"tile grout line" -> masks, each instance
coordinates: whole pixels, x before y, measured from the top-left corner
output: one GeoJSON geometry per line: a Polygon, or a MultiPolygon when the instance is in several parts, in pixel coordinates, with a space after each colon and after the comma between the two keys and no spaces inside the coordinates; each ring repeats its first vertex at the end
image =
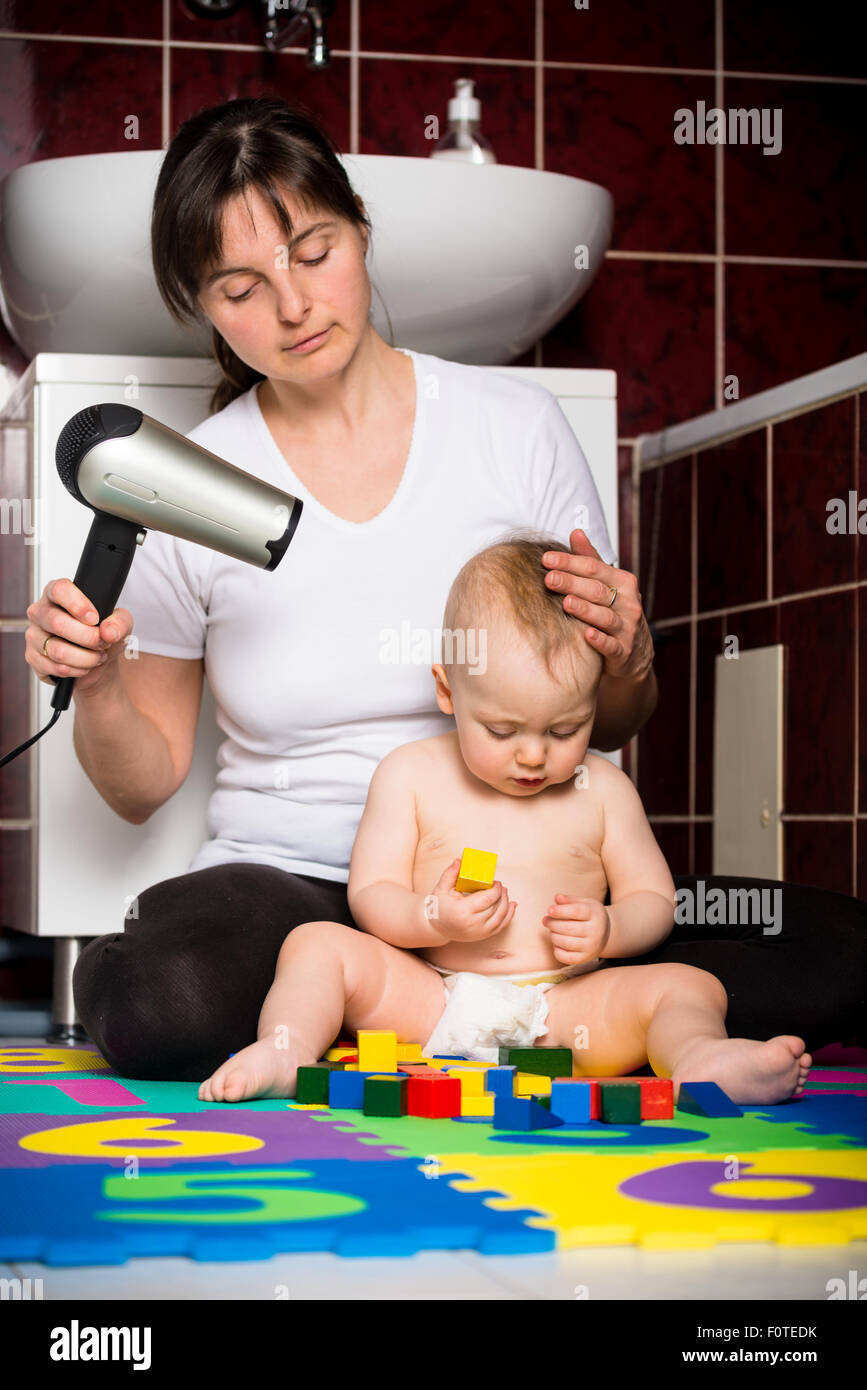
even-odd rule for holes
{"type": "Polygon", "coordinates": [[[360,110],[359,50],[360,22],[359,0],[351,0],[350,12],[350,153],[355,156],[359,154],[360,110]]]}
{"type": "Polygon", "coordinates": [[[171,50],[169,41],[171,20],[170,15],[171,0],[163,0],[163,11],[162,15],[163,33],[161,60],[161,145],[163,150],[167,150],[171,137],[171,50]]]}
{"type": "MultiPolygon", "coordinates": [[[[860,652],[861,596],[857,587],[854,592],[853,657],[854,680],[853,783],[852,862],[852,897],[858,897],[858,816],[860,781],[860,652]]],[[[857,500],[861,482],[860,473],[860,457],[861,447],[860,428],[861,406],[860,398],[856,394],[854,402],[854,480],[857,500]]],[[[855,576],[857,580],[860,570],[860,556],[859,531],[856,527],[855,538],[855,576]]]]}
{"type": "MultiPolygon", "coordinates": [[[[772,603],[778,607],[785,602],[799,602],[809,598],[822,598],[856,589],[867,589],[867,579],[864,579],[807,591],[778,595],[773,598],[772,603]]],[[[699,620],[721,616],[729,616],[751,611],[768,606],[768,601],[763,599],[739,605],[700,612],[695,615],[699,620]]],[[[663,628],[675,628],[691,621],[692,614],[684,613],[682,615],[654,620],[654,625],[663,628]]]]}
{"type": "Polygon", "coordinates": [[[766,483],[766,598],[767,602],[772,602],[774,597],[773,588],[773,425],[769,421],[766,427],[766,452],[765,461],[766,483]]]}
{"type": "Polygon", "coordinates": [[[690,471],[690,669],[689,684],[688,785],[688,802],[690,819],[687,848],[689,873],[694,873],[694,855],[695,843],[693,819],[696,812],[695,798],[696,794],[697,696],[697,627],[698,589],[697,575],[698,567],[697,553],[698,537],[698,483],[696,458],[693,454],[690,471]]]}
{"type": "MultiPolygon", "coordinates": [[[[550,59],[489,58],[479,54],[439,54],[370,49],[362,51],[359,47],[358,58],[407,62],[475,64],[488,67],[533,68],[541,66],[564,71],[628,73],[643,75],[715,77],[717,67],[703,68],[573,62],[550,59]]],[[[62,34],[12,29],[0,29],[0,40],[136,47],[160,47],[164,39],[104,35],[62,34]]],[[[857,86],[867,86],[867,79],[823,74],[748,71],[733,69],[724,73],[727,78],[762,81],[775,81],[857,86]]],[[[263,44],[206,42],[198,39],[168,38],[170,47],[217,52],[268,53],[263,44]]],[[[307,49],[290,44],[279,52],[303,58],[307,49]]],[[[334,48],[330,50],[334,57],[352,58],[352,47],[348,49],[334,48]]]]}
{"type": "MultiPolygon", "coordinates": [[[[544,131],[545,127],[544,80],[544,69],[538,62],[534,68],[534,154],[535,168],[540,171],[545,171],[545,152],[544,131]]],[[[544,47],[544,0],[535,0],[534,21],[534,53],[537,60],[542,56],[544,47]]],[[[538,368],[544,367],[544,354],[541,336],[534,345],[534,365],[538,368]]]]}
{"type": "MultiPolygon", "coordinates": [[[[717,258],[714,267],[714,368],[715,372],[714,393],[715,409],[720,410],[724,405],[725,343],[725,270],[722,258],[725,247],[725,208],[724,147],[717,143],[714,154],[715,210],[715,253],[717,258]]],[[[716,107],[722,109],[724,99],[723,58],[723,0],[715,0],[715,36],[714,40],[715,64],[714,86],[716,107]]]]}

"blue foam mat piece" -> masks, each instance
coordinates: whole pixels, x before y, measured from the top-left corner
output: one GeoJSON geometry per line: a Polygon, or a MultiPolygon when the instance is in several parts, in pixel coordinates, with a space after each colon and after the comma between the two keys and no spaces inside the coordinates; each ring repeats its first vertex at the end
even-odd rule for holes
{"type": "Polygon", "coordinates": [[[531,1209],[501,1210],[486,1205],[484,1199],[501,1193],[456,1190],[451,1180],[465,1176],[427,1177],[417,1159],[362,1164],[343,1159],[294,1162],[287,1165],[228,1171],[224,1164],[177,1165],[131,1178],[86,1167],[6,1170],[0,1224],[0,1261],[39,1260],[49,1265],[120,1264],[133,1257],[182,1255],[195,1260],[260,1260],[282,1253],[329,1251],[342,1256],[411,1255],[423,1250],[474,1249],[486,1254],[537,1253],[555,1249],[555,1232],[526,1226],[525,1217],[543,1215],[531,1209]],[[276,1219],[268,1220],[268,1203],[273,1204],[276,1219]]]}

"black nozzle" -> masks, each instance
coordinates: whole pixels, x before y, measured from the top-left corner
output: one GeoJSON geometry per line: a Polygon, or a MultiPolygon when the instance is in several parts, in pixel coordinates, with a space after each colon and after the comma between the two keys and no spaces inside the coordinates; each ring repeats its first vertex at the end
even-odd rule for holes
{"type": "Polygon", "coordinates": [[[58,472],[63,485],[77,500],[90,507],[91,503],[82,495],[77,486],[78,465],[91,448],[106,439],[131,435],[140,427],[143,417],[141,411],[131,406],[115,403],[103,403],[84,408],[71,418],[62,429],[57,441],[55,459],[58,472]]]}

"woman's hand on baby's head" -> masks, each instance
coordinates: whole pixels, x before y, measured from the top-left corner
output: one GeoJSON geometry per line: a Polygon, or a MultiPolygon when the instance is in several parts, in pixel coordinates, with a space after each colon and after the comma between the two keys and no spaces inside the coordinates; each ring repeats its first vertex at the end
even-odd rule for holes
{"type": "Polygon", "coordinates": [[[495,880],[492,888],[469,893],[461,893],[455,889],[461,861],[458,856],[446,868],[434,888],[437,911],[434,918],[437,928],[452,941],[469,941],[486,939],[500,931],[512,921],[517,904],[509,901],[508,892],[500,881],[495,880]]]}

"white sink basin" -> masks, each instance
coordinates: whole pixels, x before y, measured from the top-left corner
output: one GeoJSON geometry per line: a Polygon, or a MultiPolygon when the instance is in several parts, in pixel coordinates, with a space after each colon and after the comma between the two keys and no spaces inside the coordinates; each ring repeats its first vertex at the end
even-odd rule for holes
{"type": "MultiPolygon", "coordinates": [[[[362,196],[374,228],[369,260],[374,326],[387,342],[470,364],[506,364],[519,356],[571,309],[590,285],[609,244],[613,213],[611,194],[596,184],[558,174],[505,165],[465,165],[450,160],[348,154],[341,157],[353,187],[362,196]],[[576,268],[576,247],[588,247],[588,269],[576,268]]],[[[40,161],[15,170],[0,182],[0,307],[10,333],[28,357],[40,352],[124,353],[150,355],[210,355],[210,332],[179,328],[164,308],[152,276],[149,235],[152,198],[163,150],[84,155],[40,161]]]]}

